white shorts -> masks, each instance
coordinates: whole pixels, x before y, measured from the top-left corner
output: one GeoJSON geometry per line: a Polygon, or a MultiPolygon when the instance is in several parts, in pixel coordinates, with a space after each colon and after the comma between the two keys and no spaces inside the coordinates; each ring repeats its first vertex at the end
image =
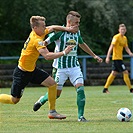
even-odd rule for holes
{"type": "Polygon", "coordinates": [[[69,68],[57,69],[56,76],[55,77],[55,81],[56,81],[58,85],[57,89],[60,90],[62,90],[62,88],[67,79],[71,80],[70,81],[73,85],[74,86],[78,83],[84,84],[83,75],[81,71],[80,67],[72,67],[74,68],[69,68]]]}

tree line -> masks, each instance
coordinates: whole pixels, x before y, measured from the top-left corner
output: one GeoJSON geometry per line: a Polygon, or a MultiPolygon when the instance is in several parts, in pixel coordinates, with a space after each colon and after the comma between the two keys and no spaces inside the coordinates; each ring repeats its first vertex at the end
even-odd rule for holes
{"type": "MultiPolygon", "coordinates": [[[[118,33],[118,25],[123,22],[127,27],[127,33],[126,35],[128,39],[129,46],[131,49],[131,44],[133,40],[133,13],[132,9],[133,7],[133,0],[121,0],[123,1],[109,0],[34,0],[3,0],[5,1],[0,0],[1,1],[0,8],[0,41],[7,40],[26,40],[31,30],[29,20],[32,15],[41,15],[46,17],[46,24],[49,25],[57,24],[60,25],[65,25],[66,17],[67,13],[71,10],[78,11],[81,15],[80,30],[84,41],[91,47],[93,51],[100,55],[106,54],[112,38],[114,34],[118,33]]],[[[13,43],[9,44],[0,44],[0,56],[15,56],[20,54],[20,51],[24,44],[21,43],[15,44],[13,43]]],[[[49,48],[52,52],[53,46],[50,44],[49,48]]],[[[82,50],[78,50],[79,54],[84,54],[82,50]]]]}

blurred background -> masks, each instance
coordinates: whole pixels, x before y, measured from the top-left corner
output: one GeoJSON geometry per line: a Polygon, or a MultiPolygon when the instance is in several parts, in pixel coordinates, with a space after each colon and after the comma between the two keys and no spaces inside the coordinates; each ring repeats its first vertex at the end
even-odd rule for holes
{"type": "MultiPolygon", "coordinates": [[[[15,43],[8,45],[5,43],[0,42],[0,56],[12,56],[19,55],[20,51],[23,46],[22,42],[26,40],[31,30],[29,23],[29,20],[32,15],[41,15],[46,17],[46,24],[49,25],[56,24],[61,25],[65,24],[65,19],[67,14],[70,10],[74,10],[79,12],[82,16],[80,26],[81,34],[84,40],[92,49],[92,50],[98,54],[106,54],[112,38],[114,34],[118,33],[118,25],[123,22],[127,27],[127,35],[130,49],[133,39],[133,0],[124,0],[120,1],[112,0],[70,0],[34,0],[0,0],[0,41],[10,40],[15,41],[20,41],[19,43],[15,43]]],[[[82,51],[79,50],[79,54],[83,54],[82,51]]],[[[53,50],[52,45],[49,49],[53,50]]]]}
{"type": "MultiPolygon", "coordinates": [[[[81,16],[80,28],[81,34],[83,39],[92,50],[98,55],[104,55],[104,59],[108,49],[113,35],[118,33],[118,28],[119,24],[123,23],[127,26],[127,31],[126,35],[128,39],[129,48],[133,51],[133,46],[132,48],[133,42],[133,0],[124,0],[120,1],[116,0],[0,0],[0,87],[9,87],[12,82],[12,73],[17,63],[20,54],[23,47],[23,44],[28,37],[31,30],[29,21],[31,16],[36,15],[44,16],[46,18],[46,22],[47,26],[56,24],[59,25],[66,25],[66,16],[70,10],[74,10],[80,13],[82,17],[81,16]]],[[[104,85],[107,77],[111,70],[111,64],[107,64],[103,63],[102,64],[96,63],[94,65],[94,60],[90,58],[90,59],[86,61],[87,57],[81,57],[80,61],[83,69],[83,73],[86,81],[86,85],[104,85]]],[[[52,61],[47,61],[43,59],[40,59],[37,64],[43,69],[51,73],[52,67],[52,61]]],[[[130,58],[131,57],[127,56],[126,61],[129,72],[131,68],[130,58]]],[[[124,84],[121,75],[118,80],[113,84],[124,84]]],[[[80,48],[77,53],[81,56],[86,54],[80,48]]],[[[54,45],[49,45],[48,47],[50,51],[54,50],[54,45]]],[[[131,71],[132,75],[133,80],[133,68],[131,71]]]]}

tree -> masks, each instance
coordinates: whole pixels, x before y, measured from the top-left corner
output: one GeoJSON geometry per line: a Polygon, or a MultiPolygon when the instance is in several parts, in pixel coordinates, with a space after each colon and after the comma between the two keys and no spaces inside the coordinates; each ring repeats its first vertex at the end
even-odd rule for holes
{"type": "MultiPolygon", "coordinates": [[[[86,43],[98,54],[106,54],[108,48],[113,35],[117,33],[118,29],[118,25],[121,23],[125,23],[127,27],[127,35],[129,42],[130,45],[133,39],[133,28],[132,24],[133,20],[133,14],[132,10],[133,6],[133,1],[131,0],[124,0],[120,2],[115,0],[93,0],[95,1],[89,0],[68,0],[70,1],[64,0],[53,0],[55,1],[49,0],[35,0],[37,1],[29,0],[5,0],[1,2],[0,7],[0,36],[0,40],[26,40],[31,30],[29,23],[29,20],[32,15],[41,15],[46,17],[46,24],[48,25],[57,24],[61,25],[65,24],[66,15],[70,10],[74,10],[79,12],[82,16],[80,26],[81,34],[86,43]]],[[[5,49],[6,47],[6,50],[2,50],[2,52],[0,50],[0,54],[3,52],[5,56],[6,55],[19,55],[21,49],[23,44],[18,44],[18,49],[14,49],[17,47],[11,47],[15,44],[11,44],[10,46],[1,45],[1,49],[5,49]],[[9,50],[7,50],[7,47],[9,47],[9,50]]],[[[78,53],[83,54],[81,49],[81,52],[80,49],[78,53]]],[[[49,49],[53,49],[52,45],[49,49]]]]}

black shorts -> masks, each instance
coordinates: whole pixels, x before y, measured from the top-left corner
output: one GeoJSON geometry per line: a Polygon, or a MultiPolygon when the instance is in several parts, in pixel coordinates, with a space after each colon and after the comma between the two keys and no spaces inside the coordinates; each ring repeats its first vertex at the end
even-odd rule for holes
{"type": "Polygon", "coordinates": [[[113,60],[112,65],[112,69],[113,71],[122,72],[126,70],[127,70],[122,60],[113,60]]]}
{"type": "Polygon", "coordinates": [[[16,67],[13,73],[13,81],[11,91],[11,95],[14,97],[20,98],[22,96],[24,89],[28,84],[29,83],[37,84],[41,84],[43,81],[49,77],[49,74],[43,70],[36,67],[34,71],[32,72],[23,71],[17,67],[16,67]]]}

